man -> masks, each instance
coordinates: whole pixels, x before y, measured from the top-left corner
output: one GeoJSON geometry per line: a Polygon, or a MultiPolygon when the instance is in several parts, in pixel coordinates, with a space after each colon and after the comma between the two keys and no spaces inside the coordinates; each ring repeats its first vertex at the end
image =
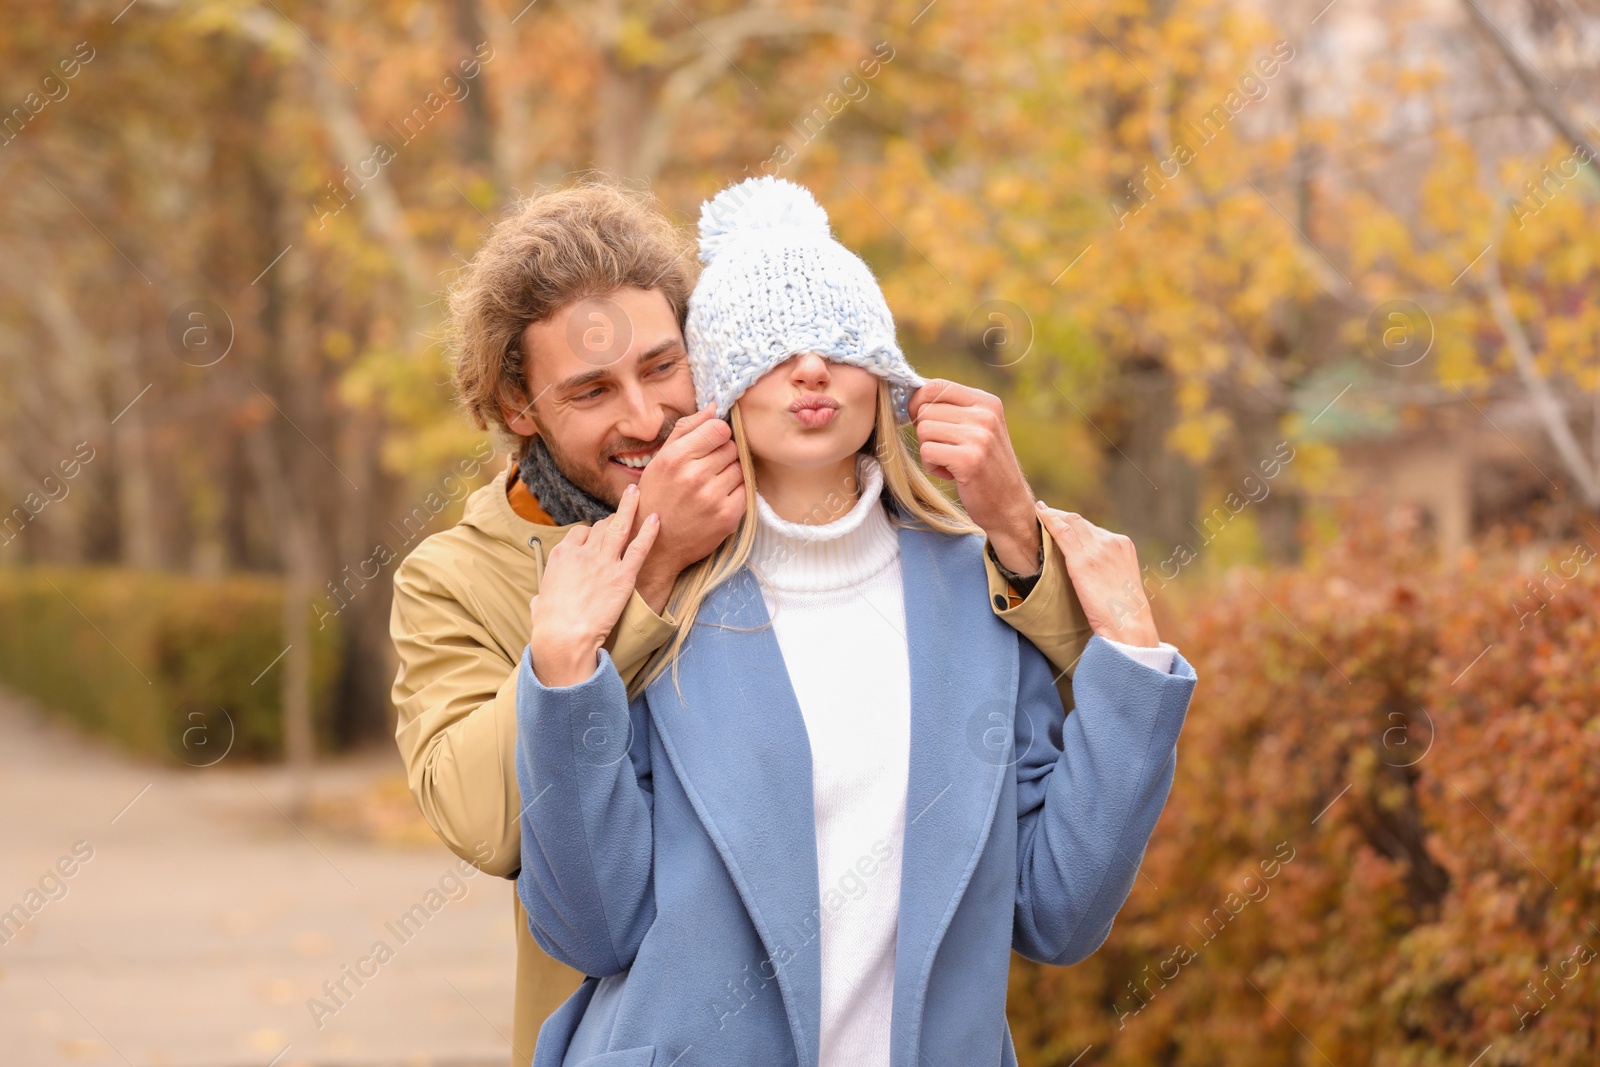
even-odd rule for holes
{"type": "MultiPolygon", "coordinates": [[[[546,555],[574,527],[610,515],[628,483],[640,487],[639,516],[658,513],[662,527],[621,620],[605,646],[626,679],[675,632],[666,606],[676,576],[734,531],[745,508],[745,490],[728,424],[696,409],[682,332],[695,264],[686,241],[646,198],[605,182],[589,182],[524,201],[496,227],[451,292],[456,385],[464,406],[480,428],[493,427],[516,440],[515,460],[499,478],[470,495],[460,524],[424,540],[396,571],[391,628],[400,663],[392,694],[398,711],[397,738],[412,791],[429,823],[453,851],[487,872],[513,879],[519,870],[520,819],[524,808],[514,769],[516,670],[529,637],[529,600],[537,593],[546,555]]],[[[994,609],[1066,673],[1092,632],[1055,541],[1048,536],[1011,447],[998,399],[954,383],[934,381],[917,392],[911,406],[926,465],[953,481],[969,515],[989,535],[989,595],[994,609]]],[[[513,892],[518,952],[513,1063],[529,1063],[540,1023],[576,989],[581,975],[545,955],[533,941],[522,905],[513,892]]]]}

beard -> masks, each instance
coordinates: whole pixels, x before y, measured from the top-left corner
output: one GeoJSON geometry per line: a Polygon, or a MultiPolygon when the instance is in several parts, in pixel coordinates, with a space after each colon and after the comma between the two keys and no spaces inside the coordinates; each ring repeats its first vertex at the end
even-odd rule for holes
{"type": "Polygon", "coordinates": [[[621,487],[613,483],[610,477],[611,456],[621,452],[640,451],[665,442],[675,424],[684,414],[668,412],[655,438],[647,441],[619,435],[607,441],[598,459],[585,463],[563,449],[538,416],[533,416],[540,438],[561,475],[583,492],[614,510],[620,502],[621,487]]]}

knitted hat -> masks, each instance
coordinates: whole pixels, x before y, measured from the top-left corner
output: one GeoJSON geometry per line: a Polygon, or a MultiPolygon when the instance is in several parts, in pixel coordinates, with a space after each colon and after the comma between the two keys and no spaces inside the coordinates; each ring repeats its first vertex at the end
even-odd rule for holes
{"type": "Polygon", "coordinates": [[[925,382],[910,366],[898,346],[892,314],[868,265],[832,237],[826,213],[806,189],[786,180],[763,175],[731,186],[703,204],[699,225],[699,255],[705,267],[689,300],[685,333],[698,404],[715,403],[718,417],[724,417],[746,389],[773,368],[800,353],[815,352],[828,359],[864,368],[890,381],[897,418],[907,422],[910,394],[925,382]]]}

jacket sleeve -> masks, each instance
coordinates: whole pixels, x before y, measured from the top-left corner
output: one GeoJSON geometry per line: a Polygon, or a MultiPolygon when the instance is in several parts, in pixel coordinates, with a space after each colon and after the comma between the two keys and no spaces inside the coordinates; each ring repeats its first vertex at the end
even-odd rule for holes
{"type": "MultiPolygon", "coordinates": [[[[399,664],[391,695],[397,711],[396,738],[411,791],[429,825],[455,854],[490,874],[514,877],[520,862],[520,803],[514,759],[516,728],[516,662],[469,606],[470,598],[457,595],[445,577],[445,568],[426,554],[426,544],[397,568],[390,625],[399,664]]],[[[635,592],[608,644],[627,678],[674,633],[672,622],[657,616],[635,592]]]]}
{"type": "Polygon", "coordinates": [[[1038,580],[1026,597],[1017,597],[987,551],[982,553],[987,573],[990,604],[996,615],[1029,640],[1055,667],[1056,685],[1064,706],[1071,711],[1075,702],[1071,678],[1093,632],[1067,570],[1063,553],[1039,519],[1044,550],[1044,563],[1038,580]]]}
{"type": "Polygon", "coordinates": [[[1192,666],[1174,650],[1171,673],[1164,674],[1122,653],[1101,635],[1091,636],[1075,676],[1077,708],[1065,718],[1043,655],[1023,642],[1016,725],[1018,829],[1018,875],[1012,946],[1026,959],[1065,966],[1085,959],[1102,944],[1130,890],[1150,836],[1171,788],[1176,762],[1176,744],[1197,678],[1192,666]]]}
{"type": "Polygon", "coordinates": [[[601,651],[597,670],[586,681],[566,687],[546,687],[535,675],[526,651],[516,674],[516,773],[522,794],[528,798],[521,819],[522,867],[516,883],[535,940],[549,955],[590,976],[605,977],[628,969],[656,915],[653,880],[653,788],[643,699],[630,702],[609,653],[601,651]]]}
{"type": "Polygon", "coordinates": [[[623,614],[603,647],[611,654],[618,673],[625,683],[630,683],[651,655],[664,646],[676,631],[676,621],[669,615],[658,615],[635,590],[624,608],[623,614]]]}

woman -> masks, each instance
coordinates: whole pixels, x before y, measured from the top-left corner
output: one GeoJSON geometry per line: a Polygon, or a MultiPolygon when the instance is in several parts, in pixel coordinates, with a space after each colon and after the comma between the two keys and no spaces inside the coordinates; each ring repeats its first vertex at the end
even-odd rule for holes
{"type": "MultiPolygon", "coordinates": [[[[635,528],[639,498],[629,487],[614,518],[572,533],[550,554],[518,680],[518,776],[525,803],[520,891],[540,946],[591,977],[541,1028],[534,1067],[1015,1065],[1004,1009],[1010,951],[1058,965],[1085,959],[1107,936],[1169,790],[1195,671],[1148,622],[1099,619],[1076,569],[1072,574],[1094,629],[1074,676],[1075,713],[1067,719],[1045,658],[985,608],[981,535],[929,480],[898,430],[919,379],[903,359],[883,297],[865,264],[831,239],[823,210],[798,186],[767,178],[726,189],[701,212],[702,273],[685,328],[699,399],[731,420],[748,491],[746,521],[717,552],[681,579],[670,606],[679,632],[628,693],[603,647],[658,530],[654,515],[635,528]]],[[[1051,526],[1059,542],[1084,532],[1058,516],[1051,526]]],[[[938,441],[924,442],[922,455],[938,469],[938,441]]]]}

